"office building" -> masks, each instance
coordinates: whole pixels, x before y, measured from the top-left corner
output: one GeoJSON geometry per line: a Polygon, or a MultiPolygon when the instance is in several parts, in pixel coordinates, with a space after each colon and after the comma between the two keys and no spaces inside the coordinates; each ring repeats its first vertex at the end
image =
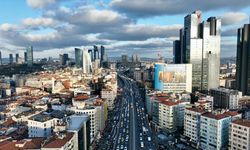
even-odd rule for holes
{"type": "Polygon", "coordinates": [[[67,126],[67,130],[68,132],[72,132],[76,134],[77,140],[76,139],[77,145],[77,149],[85,150],[89,150],[90,144],[90,120],[88,115],[73,115],[68,118],[67,126]]]}
{"type": "Polygon", "coordinates": [[[9,54],[9,64],[13,64],[13,54],[9,54]]]}
{"type": "Polygon", "coordinates": [[[132,57],[132,62],[134,62],[135,63],[140,62],[140,58],[139,58],[138,54],[133,54],[132,57]]]}
{"type": "Polygon", "coordinates": [[[173,52],[174,58],[173,62],[176,64],[180,64],[181,62],[181,41],[179,40],[175,40],[173,43],[173,52]]]}
{"type": "Polygon", "coordinates": [[[27,52],[24,52],[24,61],[26,64],[27,60],[27,52]]]}
{"type": "Polygon", "coordinates": [[[83,49],[85,50],[82,50],[82,61],[83,73],[87,73],[88,74],[92,72],[92,65],[91,58],[90,54],[89,54],[87,49],[83,49]]]}
{"type": "Polygon", "coordinates": [[[82,67],[82,58],[83,54],[81,49],[77,48],[75,48],[75,63],[77,67],[82,67]]]}
{"type": "Polygon", "coordinates": [[[16,61],[14,62],[18,63],[19,58],[19,54],[17,52],[15,59],[16,61]]]}
{"type": "Polygon", "coordinates": [[[250,93],[250,67],[249,63],[250,63],[249,57],[250,47],[250,24],[245,24],[243,27],[238,29],[237,40],[237,50],[236,69],[236,86],[239,91],[242,91],[243,95],[249,95],[250,93]]]}
{"type": "Polygon", "coordinates": [[[221,35],[220,37],[221,27],[221,20],[214,17],[207,18],[207,21],[201,22],[201,11],[195,11],[185,17],[184,29],[180,30],[180,40],[176,43],[178,48],[179,46],[182,52],[179,52],[176,50],[174,58],[178,59],[180,59],[178,55],[181,54],[181,63],[188,63],[192,64],[192,86],[193,91],[198,91],[196,90],[207,92],[211,88],[217,88],[219,85],[219,77],[220,55],[220,43],[221,35]]]}
{"type": "Polygon", "coordinates": [[[93,53],[92,49],[89,49],[88,52],[91,58],[92,63],[94,60],[93,53]]]}
{"type": "Polygon", "coordinates": [[[97,46],[96,45],[92,46],[94,47],[94,60],[99,59],[99,51],[97,46]]]}
{"type": "Polygon", "coordinates": [[[228,149],[231,150],[250,150],[250,122],[249,120],[245,120],[241,119],[240,120],[236,120],[232,122],[230,126],[229,137],[229,145],[228,149]]]}
{"type": "Polygon", "coordinates": [[[238,119],[241,119],[241,114],[239,114],[236,112],[232,112],[228,111],[230,112],[218,113],[214,113],[208,112],[201,115],[201,119],[200,124],[201,122],[200,129],[200,148],[203,149],[216,150],[227,149],[229,141],[229,127],[231,122],[238,119]]]}
{"type": "Polygon", "coordinates": [[[236,90],[232,90],[224,88],[212,88],[214,89],[210,89],[210,95],[214,98],[214,102],[213,103],[215,108],[230,109],[235,109],[239,108],[239,99],[242,98],[242,92],[240,92],[236,90]]]}
{"type": "Polygon", "coordinates": [[[100,49],[101,51],[101,59],[100,57],[101,63],[104,61],[105,53],[105,47],[103,46],[102,45],[100,49]]]}
{"type": "Polygon", "coordinates": [[[61,66],[62,65],[66,65],[66,64],[69,59],[68,54],[61,54],[59,55],[60,61],[61,66]]]}
{"type": "Polygon", "coordinates": [[[31,47],[28,47],[26,53],[27,51],[27,62],[28,66],[32,66],[33,64],[33,46],[29,46],[31,47]]]}
{"type": "Polygon", "coordinates": [[[154,86],[155,90],[157,90],[165,92],[182,93],[183,92],[192,92],[192,65],[190,64],[171,64],[157,63],[155,64],[154,77],[154,86]]]}
{"type": "Polygon", "coordinates": [[[123,63],[127,63],[128,61],[128,56],[124,54],[121,56],[122,62],[123,63]]]}

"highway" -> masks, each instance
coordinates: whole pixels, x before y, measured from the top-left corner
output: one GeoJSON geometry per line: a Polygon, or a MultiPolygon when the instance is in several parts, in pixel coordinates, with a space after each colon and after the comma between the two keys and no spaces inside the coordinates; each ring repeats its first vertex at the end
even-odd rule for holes
{"type": "Polygon", "coordinates": [[[107,126],[104,131],[104,132],[100,141],[97,145],[96,149],[105,150],[155,150],[154,138],[153,138],[151,130],[148,122],[147,115],[145,112],[144,104],[142,100],[140,92],[135,82],[125,76],[119,75],[118,86],[122,88],[121,94],[118,98],[110,115],[108,121],[107,126]]]}

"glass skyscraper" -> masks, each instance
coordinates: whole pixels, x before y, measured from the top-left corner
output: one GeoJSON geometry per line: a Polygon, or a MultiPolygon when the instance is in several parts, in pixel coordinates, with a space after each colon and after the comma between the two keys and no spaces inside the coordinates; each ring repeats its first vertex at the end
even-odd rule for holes
{"type": "Polygon", "coordinates": [[[219,78],[220,56],[220,43],[221,35],[220,37],[221,27],[221,20],[214,17],[209,18],[205,21],[201,22],[201,18],[202,13],[199,11],[195,11],[185,17],[184,22],[184,28],[180,30],[180,38],[178,41],[181,43],[176,43],[175,47],[180,47],[181,52],[176,52],[174,58],[180,58],[182,63],[191,63],[193,66],[192,81],[193,91],[199,90],[200,91],[207,91],[211,88],[217,88],[219,85],[219,78]],[[180,54],[182,56],[176,56],[180,54]]]}
{"type": "Polygon", "coordinates": [[[31,46],[27,48],[27,62],[28,66],[32,66],[33,64],[33,46],[31,46]]]}
{"type": "Polygon", "coordinates": [[[245,24],[243,28],[239,28],[238,30],[237,39],[237,55],[236,64],[237,68],[236,73],[236,85],[238,90],[242,91],[242,94],[245,95],[249,95],[250,93],[250,53],[250,24],[245,24]]]}

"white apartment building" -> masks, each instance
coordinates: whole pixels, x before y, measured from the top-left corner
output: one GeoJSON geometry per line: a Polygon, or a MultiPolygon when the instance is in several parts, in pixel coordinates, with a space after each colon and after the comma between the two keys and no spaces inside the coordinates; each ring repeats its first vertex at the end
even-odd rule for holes
{"type": "Polygon", "coordinates": [[[185,105],[189,103],[187,102],[179,101],[175,101],[167,100],[169,101],[165,101],[159,102],[159,127],[167,132],[173,132],[177,130],[177,128],[183,126],[184,119],[184,115],[185,105]]]}
{"type": "Polygon", "coordinates": [[[230,126],[229,139],[229,150],[250,150],[250,122],[249,120],[245,120],[241,119],[240,120],[236,120],[232,122],[230,126]]]}
{"type": "Polygon", "coordinates": [[[35,137],[47,137],[51,135],[52,133],[52,129],[56,124],[59,120],[60,119],[50,117],[49,115],[41,113],[31,117],[31,118],[28,119],[28,133],[30,138],[35,137]]]}
{"type": "Polygon", "coordinates": [[[102,89],[101,93],[101,97],[102,99],[106,99],[108,104],[108,108],[110,109],[114,109],[113,108],[114,101],[117,95],[117,92],[113,90],[109,89],[102,89]]]}
{"type": "Polygon", "coordinates": [[[200,132],[201,116],[201,115],[206,112],[202,109],[196,108],[187,108],[185,109],[184,124],[184,135],[190,139],[190,142],[194,143],[197,146],[199,146],[200,138],[200,132]]]}
{"type": "Polygon", "coordinates": [[[97,135],[98,133],[99,121],[101,120],[98,120],[98,109],[94,107],[89,107],[78,109],[80,108],[75,107],[71,107],[68,109],[76,113],[77,114],[87,114],[89,116],[90,120],[90,131],[91,143],[97,135]]]}
{"type": "Polygon", "coordinates": [[[222,150],[220,149],[225,148],[229,145],[228,144],[229,126],[232,120],[233,121],[241,118],[241,114],[239,114],[236,112],[226,112],[222,114],[217,114],[208,112],[203,114],[202,114],[201,118],[200,135],[200,148],[204,150],[222,150]]]}

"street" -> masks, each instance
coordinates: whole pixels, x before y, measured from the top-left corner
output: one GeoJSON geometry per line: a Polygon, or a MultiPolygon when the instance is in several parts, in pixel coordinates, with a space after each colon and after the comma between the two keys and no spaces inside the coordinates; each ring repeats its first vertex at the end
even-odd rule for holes
{"type": "Polygon", "coordinates": [[[154,138],[151,131],[145,110],[144,106],[139,89],[134,81],[129,78],[125,77],[126,76],[119,75],[118,85],[122,90],[121,96],[117,100],[108,121],[107,126],[99,143],[96,149],[114,150],[118,150],[122,149],[127,150],[155,150],[156,148],[154,142],[154,138]]]}

